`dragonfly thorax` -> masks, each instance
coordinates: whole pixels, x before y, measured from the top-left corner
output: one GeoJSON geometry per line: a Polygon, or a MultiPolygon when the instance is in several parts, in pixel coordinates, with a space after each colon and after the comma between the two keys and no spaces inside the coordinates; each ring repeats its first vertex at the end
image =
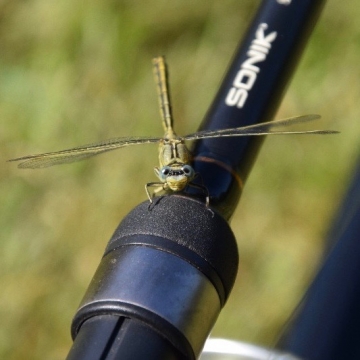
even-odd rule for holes
{"type": "Polygon", "coordinates": [[[195,175],[194,169],[189,164],[191,159],[191,155],[182,138],[175,137],[173,138],[165,138],[160,142],[159,149],[159,157],[160,169],[155,167],[155,173],[164,184],[164,189],[170,189],[173,191],[181,191],[192,181],[195,175]]]}
{"type": "Polygon", "coordinates": [[[167,165],[160,168],[155,167],[155,173],[158,177],[165,185],[165,189],[167,188],[173,191],[181,191],[193,180],[195,176],[195,172],[193,168],[189,164],[179,163],[175,163],[171,165],[167,165]]]}
{"type": "Polygon", "coordinates": [[[181,165],[190,163],[191,159],[191,154],[184,142],[182,138],[177,138],[167,139],[165,138],[160,142],[159,147],[159,163],[161,167],[169,165],[170,166],[174,164],[181,164],[181,165]]]}

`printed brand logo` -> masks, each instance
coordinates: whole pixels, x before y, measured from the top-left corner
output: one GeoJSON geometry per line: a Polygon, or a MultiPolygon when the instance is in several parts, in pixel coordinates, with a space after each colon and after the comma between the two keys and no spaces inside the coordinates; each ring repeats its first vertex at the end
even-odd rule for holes
{"type": "Polygon", "coordinates": [[[271,43],[277,38],[277,32],[272,32],[266,35],[265,31],[268,27],[266,23],[261,23],[258,28],[255,34],[255,38],[252,42],[247,53],[248,57],[241,65],[239,70],[237,73],[232,86],[227,95],[225,101],[226,105],[231,106],[236,106],[241,109],[244,105],[248,96],[248,92],[251,90],[255,83],[257,78],[257,74],[260,72],[260,68],[256,64],[265,60],[271,48],[271,43]]]}

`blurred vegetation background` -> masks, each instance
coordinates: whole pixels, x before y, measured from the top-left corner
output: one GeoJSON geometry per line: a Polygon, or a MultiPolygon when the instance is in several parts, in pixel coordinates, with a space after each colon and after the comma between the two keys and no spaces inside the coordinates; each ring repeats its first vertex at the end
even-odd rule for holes
{"type": "MultiPolygon", "coordinates": [[[[117,136],[144,135],[162,135],[151,65],[152,56],[165,54],[170,65],[173,107],[178,134],[185,134],[196,130],[216,92],[233,52],[260,2],[252,0],[196,1],[62,0],[1,0],[0,5],[0,192],[1,290],[0,359],[65,359],[71,345],[70,324],[78,305],[97,267],[108,240],[120,221],[132,208],[145,199],[143,184],[154,179],[153,167],[157,162],[157,147],[145,146],[125,149],[83,162],[41,170],[20,170],[5,160],[23,155],[57,150],[117,136]]],[[[328,137],[268,137],[247,184],[240,204],[231,224],[238,240],[241,262],[236,285],[213,331],[213,335],[271,346],[306,289],[321,261],[327,232],[350,179],[359,149],[360,29],[358,23],[360,8],[355,0],[343,2],[329,0],[326,6],[276,118],[319,112],[325,118],[322,127],[340,130],[341,135],[328,137]]]]}

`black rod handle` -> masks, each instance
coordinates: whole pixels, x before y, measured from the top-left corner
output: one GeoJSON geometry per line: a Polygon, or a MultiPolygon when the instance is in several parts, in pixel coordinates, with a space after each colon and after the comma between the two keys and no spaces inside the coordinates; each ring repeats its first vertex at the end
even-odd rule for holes
{"type": "Polygon", "coordinates": [[[125,217],[111,239],[99,266],[74,318],[72,328],[74,343],[67,360],[91,359],[195,359],[200,353],[206,339],[229,295],[237,274],[238,256],[236,241],[227,222],[218,214],[205,207],[203,203],[185,196],[173,195],[156,198],[150,209],[148,200],[138,206],[125,217]],[[115,352],[118,357],[112,357],[115,352]]]}

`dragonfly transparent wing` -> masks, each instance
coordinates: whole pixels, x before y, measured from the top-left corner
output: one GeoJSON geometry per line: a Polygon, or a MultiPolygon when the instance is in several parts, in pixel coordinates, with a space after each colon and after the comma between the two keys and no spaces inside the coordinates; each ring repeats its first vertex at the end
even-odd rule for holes
{"type": "Polygon", "coordinates": [[[277,135],[298,134],[333,134],[338,133],[338,131],[326,130],[314,130],[292,131],[273,130],[274,128],[287,126],[316,120],[321,118],[319,115],[302,115],[304,116],[293,117],[281,120],[235,128],[214,130],[207,130],[201,131],[188,135],[183,138],[186,140],[194,140],[207,138],[222,137],[249,136],[255,136],[277,134],[277,135]]]}
{"type": "Polygon", "coordinates": [[[155,137],[121,137],[119,138],[115,138],[94,143],[60,151],[34,155],[30,155],[9,160],[10,161],[23,161],[17,166],[20,168],[29,168],[33,169],[40,168],[44,168],[55,165],[74,162],[88,158],[99,154],[117,149],[126,146],[151,143],[157,143],[163,138],[155,137]]]}

